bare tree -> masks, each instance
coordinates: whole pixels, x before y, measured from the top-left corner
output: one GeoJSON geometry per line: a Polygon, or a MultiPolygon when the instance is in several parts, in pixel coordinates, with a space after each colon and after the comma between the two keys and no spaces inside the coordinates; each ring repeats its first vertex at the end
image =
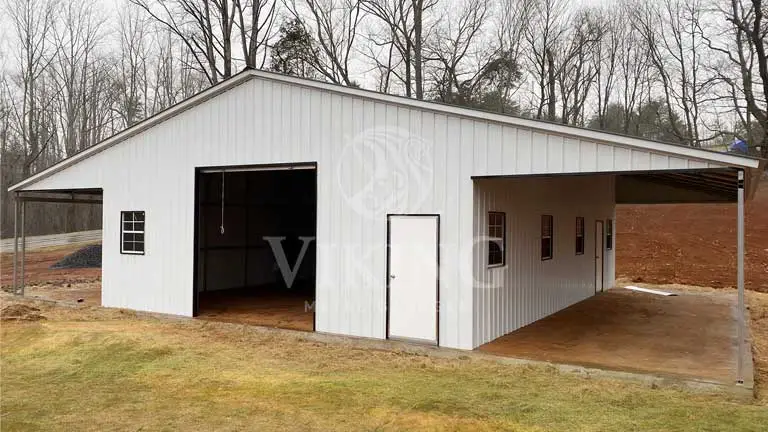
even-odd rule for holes
{"type": "MultiPolygon", "coordinates": [[[[499,95],[503,100],[510,101],[519,88],[517,81],[522,77],[520,68],[524,61],[523,51],[533,6],[535,0],[501,0],[496,11],[495,36],[498,53],[507,58],[507,64],[515,64],[514,73],[501,80],[501,85],[498,89],[499,95]]],[[[510,68],[506,69],[511,72],[510,68]]]]}
{"type": "Polygon", "coordinates": [[[234,0],[235,8],[237,15],[237,19],[236,23],[239,29],[241,45],[246,67],[257,68],[263,68],[266,62],[268,41],[273,35],[273,28],[276,16],[276,0],[234,0]]]}
{"type": "Polygon", "coordinates": [[[216,84],[222,77],[226,79],[232,75],[235,69],[232,51],[232,34],[235,21],[236,8],[227,0],[129,0],[141,8],[152,18],[175,34],[192,55],[198,70],[206,76],[210,84],[216,84]]]}
{"type": "Polygon", "coordinates": [[[96,17],[94,10],[94,3],[86,1],[66,3],[62,5],[61,24],[53,27],[51,32],[52,42],[56,44],[56,54],[48,70],[54,90],[54,99],[57,106],[55,111],[58,121],[60,136],[66,156],[70,156],[91,144],[90,128],[91,128],[88,105],[94,102],[89,98],[102,96],[89,92],[87,87],[92,83],[96,71],[94,65],[97,60],[95,50],[102,33],[103,20],[96,17]]]}
{"type": "Polygon", "coordinates": [[[55,24],[55,3],[47,0],[15,0],[7,4],[8,16],[13,26],[19,74],[15,84],[20,88],[20,99],[12,105],[12,127],[22,143],[23,150],[22,175],[26,177],[33,172],[34,165],[48,148],[55,136],[55,126],[51,124],[49,115],[52,99],[45,86],[45,74],[53,58],[55,47],[48,37],[55,24]]]}
{"type": "Polygon", "coordinates": [[[596,74],[596,114],[599,129],[605,129],[607,110],[613,99],[621,55],[620,51],[622,43],[627,37],[628,29],[626,15],[618,5],[611,8],[600,11],[599,21],[603,31],[600,42],[596,46],[592,59],[596,74]]]}
{"type": "Polygon", "coordinates": [[[561,110],[560,121],[565,124],[574,124],[583,125],[585,120],[585,105],[600,70],[599,51],[604,32],[604,24],[600,16],[590,9],[583,9],[574,14],[565,37],[557,44],[559,55],[554,55],[549,57],[557,61],[555,68],[555,76],[560,92],[560,104],[561,110]]]}
{"type": "Polygon", "coordinates": [[[307,60],[324,78],[332,82],[352,86],[356,86],[350,67],[350,62],[355,51],[357,33],[362,17],[361,0],[298,0],[285,0],[286,8],[304,27],[306,32],[313,35],[319,49],[316,56],[307,60]]]}
{"type": "Polygon", "coordinates": [[[437,25],[432,39],[426,46],[426,58],[434,62],[435,66],[431,68],[436,95],[440,101],[465,105],[472,105],[471,100],[475,93],[474,88],[483,72],[484,64],[492,60],[495,56],[494,49],[484,50],[480,49],[477,40],[481,33],[483,25],[488,15],[488,2],[484,0],[468,0],[460,4],[453,3],[437,25]]]}
{"type": "Polygon", "coordinates": [[[716,80],[712,73],[707,73],[706,40],[702,33],[700,24],[704,10],[701,0],[663,0],[660,4],[650,3],[636,8],[633,15],[633,20],[649,49],[651,63],[658,77],[667,108],[671,112],[681,111],[682,125],[672,117],[672,128],[679,141],[691,146],[698,147],[720,134],[708,134],[703,130],[706,105],[713,100],[712,90],[716,80]]]}
{"type": "Polygon", "coordinates": [[[8,75],[4,70],[0,70],[0,200],[3,204],[0,208],[0,233],[3,238],[11,236],[13,231],[9,228],[13,215],[13,206],[9,205],[11,196],[6,187],[12,184],[20,178],[20,162],[23,162],[24,152],[19,146],[18,140],[14,139],[12,128],[14,102],[11,95],[8,75]]]}
{"type": "MultiPolygon", "coordinates": [[[[424,99],[424,70],[423,51],[425,36],[425,13],[435,6],[437,0],[361,0],[362,9],[378,20],[378,29],[369,36],[369,41],[380,47],[387,47],[384,51],[387,56],[384,62],[373,56],[369,58],[377,62],[377,68],[384,71],[388,83],[390,76],[395,76],[403,85],[406,96],[410,97],[414,96],[418,99],[424,99]],[[400,58],[394,59],[395,53],[400,58]],[[399,67],[404,68],[400,72],[399,67]]],[[[390,88],[389,82],[386,87],[390,88]]]]}
{"type": "Polygon", "coordinates": [[[196,68],[191,66],[194,62],[192,54],[176,39],[171,31],[161,26],[148,41],[150,54],[147,75],[147,91],[144,97],[147,115],[151,115],[195,94],[207,87],[209,83],[207,77],[196,68]]]}
{"type": "Polygon", "coordinates": [[[116,128],[121,130],[123,126],[115,123],[116,117],[112,108],[115,104],[114,79],[114,65],[112,60],[98,55],[93,61],[89,61],[83,83],[83,95],[81,99],[81,131],[80,150],[93,146],[115,132],[116,128]]]}
{"type": "Polygon", "coordinates": [[[529,73],[535,83],[534,104],[535,118],[540,119],[556,120],[556,82],[555,51],[558,44],[565,34],[567,18],[564,0],[533,0],[529,23],[525,26],[526,54],[529,65],[529,73]]]}
{"type": "Polygon", "coordinates": [[[116,111],[118,116],[122,118],[125,127],[129,127],[146,116],[146,110],[149,106],[148,76],[149,42],[147,30],[148,22],[139,9],[129,4],[127,8],[120,12],[118,33],[119,43],[119,59],[117,59],[116,102],[116,111]]]}
{"type": "Polygon", "coordinates": [[[650,50],[643,40],[642,36],[635,26],[631,23],[632,17],[628,11],[630,4],[625,3],[620,6],[624,12],[620,16],[618,27],[624,30],[618,35],[622,35],[618,42],[618,55],[622,118],[621,123],[621,132],[628,134],[638,134],[638,131],[630,130],[632,117],[637,109],[639,113],[642,109],[642,102],[645,94],[646,99],[650,100],[651,86],[651,69],[650,50]]]}
{"type": "Polygon", "coordinates": [[[753,148],[760,148],[759,154],[763,157],[768,157],[768,51],[766,47],[768,39],[768,4],[762,0],[730,0],[727,4],[719,5],[716,9],[719,15],[725,18],[728,25],[723,31],[732,39],[725,43],[708,38],[708,47],[722,56],[726,63],[725,67],[718,70],[720,79],[725,83],[727,93],[738,119],[737,129],[742,132],[735,135],[743,139],[753,148]]]}

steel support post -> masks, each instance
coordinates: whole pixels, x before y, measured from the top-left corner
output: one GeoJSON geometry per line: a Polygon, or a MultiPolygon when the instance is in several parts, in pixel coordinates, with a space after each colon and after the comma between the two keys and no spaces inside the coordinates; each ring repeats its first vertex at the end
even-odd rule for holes
{"type": "Polygon", "coordinates": [[[26,202],[22,200],[21,205],[21,220],[20,224],[21,234],[21,268],[20,283],[21,281],[20,289],[20,293],[23,297],[25,293],[25,260],[26,244],[25,221],[25,214],[26,202]]]}
{"type": "Polygon", "coordinates": [[[738,174],[737,207],[737,275],[738,303],[738,350],[737,373],[737,383],[743,384],[744,380],[743,371],[743,365],[745,337],[745,304],[744,281],[744,255],[745,249],[744,245],[745,235],[744,206],[744,170],[739,170],[738,174]]]}
{"type": "Polygon", "coordinates": [[[18,285],[18,274],[17,270],[18,264],[18,229],[19,207],[19,201],[18,194],[14,194],[14,241],[13,264],[13,294],[19,294],[18,285]]]}

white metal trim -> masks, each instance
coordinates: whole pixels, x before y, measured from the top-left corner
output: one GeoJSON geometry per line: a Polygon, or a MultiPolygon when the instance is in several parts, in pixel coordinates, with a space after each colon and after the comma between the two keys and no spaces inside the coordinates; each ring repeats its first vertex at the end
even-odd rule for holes
{"type": "Polygon", "coordinates": [[[145,253],[144,252],[132,251],[121,250],[121,254],[130,255],[145,255],[145,253]]]}

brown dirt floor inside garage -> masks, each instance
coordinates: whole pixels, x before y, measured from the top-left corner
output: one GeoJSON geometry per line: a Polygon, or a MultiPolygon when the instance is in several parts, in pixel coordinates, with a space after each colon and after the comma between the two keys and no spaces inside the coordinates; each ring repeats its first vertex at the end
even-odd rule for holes
{"type": "Polygon", "coordinates": [[[313,300],[304,296],[289,293],[256,295],[246,290],[234,290],[214,291],[200,294],[198,318],[205,320],[255,325],[304,331],[314,331],[313,300]]]}
{"type": "MultiPolygon", "coordinates": [[[[736,204],[686,204],[682,205],[630,205],[618,206],[616,212],[616,253],[617,277],[625,277],[634,281],[659,284],[674,283],[720,288],[736,286],[736,204]]],[[[768,293],[768,180],[763,180],[753,200],[746,203],[746,230],[745,283],[747,289],[768,293]]]]}

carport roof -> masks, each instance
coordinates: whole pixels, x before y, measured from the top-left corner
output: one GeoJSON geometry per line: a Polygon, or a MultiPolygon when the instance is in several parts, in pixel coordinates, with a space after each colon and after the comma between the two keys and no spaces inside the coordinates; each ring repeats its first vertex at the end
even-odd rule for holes
{"type": "MultiPolygon", "coordinates": [[[[731,169],[712,169],[708,170],[692,170],[670,171],[624,174],[618,175],[616,182],[616,204],[646,204],[669,203],[733,203],[737,202],[738,171],[731,169]]],[[[751,197],[756,190],[759,181],[757,177],[747,182],[746,196],[751,197]]],[[[754,171],[758,170],[746,170],[747,174],[754,171]]]]}
{"type": "MultiPolygon", "coordinates": [[[[105,140],[62,161],[10,187],[8,191],[35,190],[30,186],[57,173],[183,112],[207,101],[228,90],[253,79],[261,79],[279,82],[424,110],[463,118],[467,118],[593,141],[593,142],[686,158],[709,163],[722,168],[705,174],[700,170],[671,173],[632,173],[635,181],[665,184],[670,187],[698,190],[715,197],[712,201],[733,201],[730,191],[723,190],[735,184],[735,169],[744,169],[747,173],[747,197],[751,197],[757,185],[756,180],[765,168],[765,160],[729,153],[724,153],[593,130],[550,122],[523,118],[464,108],[445,104],[415,100],[409,98],[300,78],[258,70],[248,69],[216,85],[120,132],[105,140]]],[[[735,198],[735,186],[732,194],[735,198]]]]}

